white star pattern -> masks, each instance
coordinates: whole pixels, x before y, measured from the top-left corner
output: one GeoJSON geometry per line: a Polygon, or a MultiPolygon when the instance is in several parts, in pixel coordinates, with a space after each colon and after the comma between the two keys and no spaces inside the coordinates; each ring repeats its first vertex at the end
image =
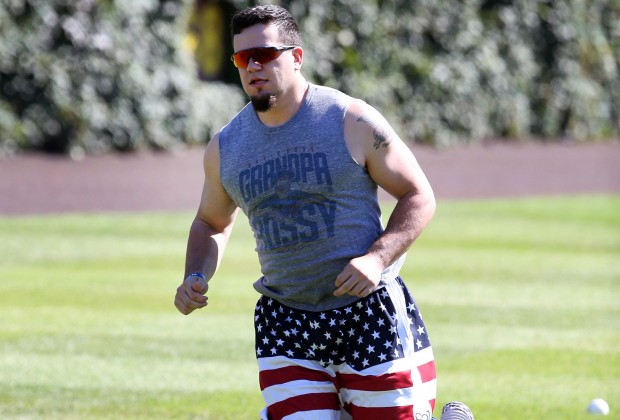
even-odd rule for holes
{"type": "Polygon", "coordinates": [[[397,312],[388,292],[383,288],[367,297],[335,310],[326,310],[321,312],[301,311],[289,308],[270,298],[261,298],[255,312],[256,356],[260,358],[278,356],[294,359],[314,361],[325,367],[335,364],[346,364],[355,370],[360,370],[403,357],[403,347],[398,332],[401,325],[410,325],[410,329],[414,336],[414,347],[416,352],[430,345],[424,325],[413,301],[407,291],[405,297],[408,319],[397,317],[397,312]]]}

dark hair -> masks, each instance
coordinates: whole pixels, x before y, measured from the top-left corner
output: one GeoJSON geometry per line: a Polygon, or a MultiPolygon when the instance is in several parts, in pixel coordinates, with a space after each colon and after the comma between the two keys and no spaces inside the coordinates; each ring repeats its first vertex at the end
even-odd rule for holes
{"type": "Polygon", "coordinates": [[[281,42],[287,45],[301,46],[301,36],[297,22],[288,10],[276,5],[262,5],[253,7],[246,8],[233,14],[231,26],[233,36],[239,34],[245,29],[256,24],[273,25],[277,26],[281,42]]]}

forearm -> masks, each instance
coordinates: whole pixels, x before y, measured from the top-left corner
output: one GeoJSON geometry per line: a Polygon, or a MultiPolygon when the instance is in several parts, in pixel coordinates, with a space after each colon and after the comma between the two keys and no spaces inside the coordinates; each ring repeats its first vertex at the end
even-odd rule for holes
{"type": "Polygon", "coordinates": [[[432,218],[434,214],[436,204],[432,190],[421,193],[417,193],[411,192],[406,194],[399,199],[389,219],[385,230],[382,234],[371,246],[368,250],[367,255],[372,255],[379,259],[385,268],[394,262],[407,251],[407,250],[420,235],[432,218]]]}
{"type": "Polygon", "coordinates": [[[214,275],[220,262],[229,237],[232,226],[227,228],[222,231],[218,231],[201,219],[196,218],[191,225],[187,246],[185,268],[185,277],[192,273],[198,272],[203,273],[208,280],[214,275]]]}

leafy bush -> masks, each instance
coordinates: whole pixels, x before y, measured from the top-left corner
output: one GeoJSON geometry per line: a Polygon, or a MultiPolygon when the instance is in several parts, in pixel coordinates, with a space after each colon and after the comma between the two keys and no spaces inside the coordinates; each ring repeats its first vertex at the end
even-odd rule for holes
{"type": "MultiPolygon", "coordinates": [[[[310,80],[340,89],[367,101],[382,111],[405,138],[443,146],[461,142],[473,142],[492,137],[520,138],[524,137],[590,139],[617,137],[620,133],[620,3],[612,0],[471,0],[455,1],[407,0],[281,0],[299,20],[305,41],[306,60],[304,72],[310,80]]],[[[193,1],[29,0],[0,0],[0,133],[0,149],[31,148],[73,153],[130,150],[142,147],[168,149],[184,142],[204,142],[240,108],[246,98],[235,85],[198,81],[190,52],[182,46],[193,1]]],[[[232,0],[228,3],[239,9],[260,2],[244,0],[232,0]]]]}
{"type": "Polygon", "coordinates": [[[492,137],[568,137],[580,140],[618,136],[620,128],[620,3],[606,0],[569,0],[558,2],[547,0],[478,0],[450,1],[418,0],[290,0],[285,3],[299,20],[306,39],[306,69],[314,80],[343,90],[365,99],[385,112],[407,138],[443,145],[492,137]]]}
{"type": "Polygon", "coordinates": [[[133,150],[140,147],[167,149],[184,142],[205,141],[215,128],[213,121],[220,123],[236,111],[244,98],[237,87],[218,84],[204,84],[197,81],[192,58],[181,47],[190,6],[188,2],[145,0],[121,2],[86,0],[69,1],[1,0],[0,5],[0,33],[3,43],[0,53],[0,131],[2,135],[0,145],[5,151],[15,148],[40,148],[47,151],[79,154],[85,152],[98,153],[110,150],[133,150]]]}

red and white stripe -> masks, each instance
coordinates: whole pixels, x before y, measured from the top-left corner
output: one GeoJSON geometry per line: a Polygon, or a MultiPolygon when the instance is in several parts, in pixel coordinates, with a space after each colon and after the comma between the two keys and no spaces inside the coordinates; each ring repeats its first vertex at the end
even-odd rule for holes
{"type": "Polygon", "coordinates": [[[399,359],[359,371],[354,370],[346,364],[338,365],[331,365],[326,368],[315,362],[283,357],[258,358],[260,385],[267,406],[268,418],[292,420],[307,419],[340,419],[342,407],[357,420],[374,419],[414,419],[416,414],[431,413],[435,403],[436,387],[435,368],[431,347],[412,354],[415,359],[407,358],[399,359]]]}
{"type": "Polygon", "coordinates": [[[340,419],[340,402],[335,384],[335,372],[322,368],[318,363],[309,361],[276,356],[276,357],[258,358],[260,387],[266,404],[269,419],[294,419],[311,418],[340,419]]]}
{"type": "Polygon", "coordinates": [[[346,366],[337,374],[341,387],[340,392],[347,411],[353,415],[355,419],[409,419],[416,418],[415,414],[431,414],[435,405],[436,393],[436,376],[432,348],[429,347],[414,354],[415,360],[404,358],[371,367],[360,372],[355,372],[346,366]]]}

